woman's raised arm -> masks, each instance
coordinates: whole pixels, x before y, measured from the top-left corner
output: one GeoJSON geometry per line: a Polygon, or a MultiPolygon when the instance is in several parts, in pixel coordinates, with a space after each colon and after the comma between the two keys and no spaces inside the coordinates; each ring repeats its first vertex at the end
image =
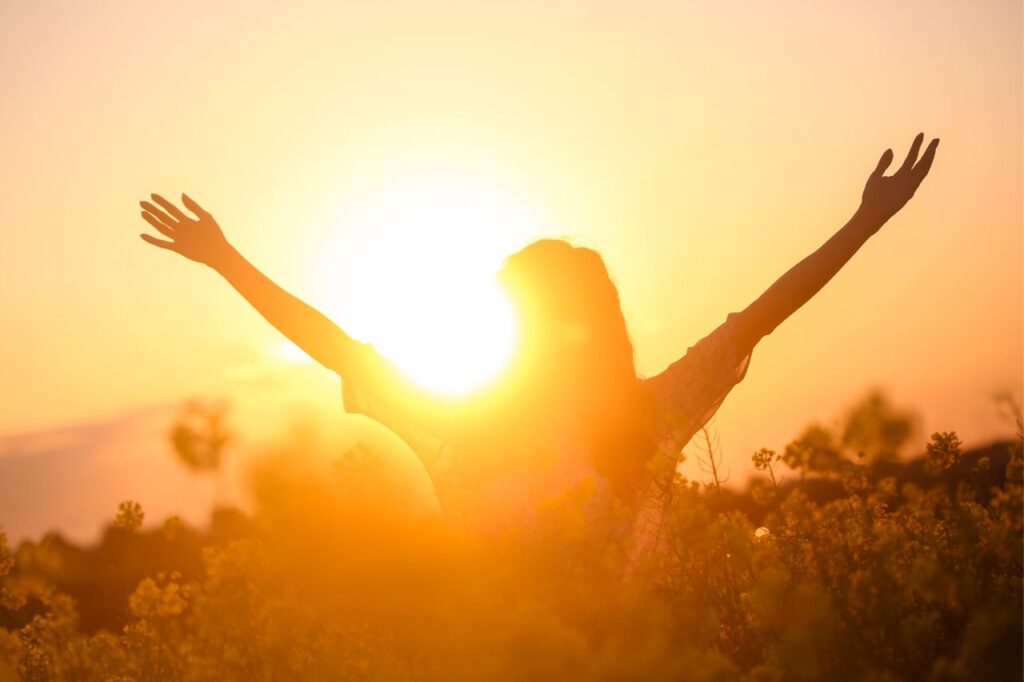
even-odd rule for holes
{"type": "Polygon", "coordinates": [[[213,216],[186,195],[182,194],[182,203],[194,216],[186,213],[159,195],[153,193],[151,201],[142,201],[142,218],[168,239],[159,239],[148,234],[140,235],[144,241],[160,248],[175,252],[191,260],[208,265],[221,275],[273,326],[320,364],[344,376],[346,369],[351,367],[357,344],[325,316],[278,286],[244,258],[227,240],[213,216]]]}
{"type": "Polygon", "coordinates": [[[737,341],[743,352],[749,352],[759,340],[769,333],[815,295],[846,263],[860,247],[909,201],[930,170],[939,140],[934,138],[918,161],[918,156],[924,137],[922,133],[917,135],[902,166],[891,176],[883,176],[893,159],[892,149],[885,151],[867,181],[860,206],[849,222],[818,249],[787,272],[745,310],[739,313],[737,341]]]}

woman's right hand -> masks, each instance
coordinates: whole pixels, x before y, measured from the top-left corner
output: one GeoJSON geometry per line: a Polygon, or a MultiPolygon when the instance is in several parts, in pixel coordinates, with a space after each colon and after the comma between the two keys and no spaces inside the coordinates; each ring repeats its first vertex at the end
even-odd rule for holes
{"type": "Polygon", "coordinates": [[[869,217],[880,226],[898,212],[912,197],[930,170],[939,142],[938,138],[932,140],[921,157],[918,156],[924,137],[923,133],[919,133],[915,138],[906,158],[900,168],[891,177],[883,174],[893,161],[893,152],[890,148],[883,153],[874,172],[868,178],[862,197],[860,212],[869,217]]]}
{"type": "Polygon", "coordinates": [[[152,194],[151,198],[159,207],[148,201],[142,200],[140,204],[143,210],[141,214],[146,221],[167,239],[160,239],[148,234],[140,234],[141,238],[148,243],[161,248],[176,252],[194,261],[216,268],[230,252],[231,248],[219,226],[211,214],[206,211],[187,195],[183,194],[181,198],[183,205],[197,217],[194,218],[181,210],[158,194],[152,194]]]}

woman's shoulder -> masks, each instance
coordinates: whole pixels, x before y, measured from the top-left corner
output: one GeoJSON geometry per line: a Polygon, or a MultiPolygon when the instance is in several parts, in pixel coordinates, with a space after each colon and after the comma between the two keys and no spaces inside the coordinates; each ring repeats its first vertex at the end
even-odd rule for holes
{"type": "Polygon", "coordinates": [[[749,353],[742,356],[736,337],[741,317],[736,313],[730,313],[722,324],[688,348],[684,354],[673,362],[663,371],[651,377],[642,380],[642,384],[649,391],[656,392],[670,390],[696,382],[712,374],[723,370],[732,373],[735,368],[749,358],[749,353]]]}
{"type": "Polygon", "coordinates": [[[686,353],[660,373],[643,381],[642,385],[652,405],[658,434],[672,441],[673,446],[681,447],[712,416],[731,389],[745,377],[751,353],[742,353],[737,339],[739,316],[733,312],[716,329],[689,348],[686,353]]]}

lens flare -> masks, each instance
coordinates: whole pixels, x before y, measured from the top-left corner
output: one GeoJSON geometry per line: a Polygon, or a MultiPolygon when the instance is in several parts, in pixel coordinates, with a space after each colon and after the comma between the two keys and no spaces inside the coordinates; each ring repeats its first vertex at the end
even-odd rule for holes
{"type": "Polygon", "coordinates": [[[397,363],[413,381],[442,394],[462,394],[479,387],[496,377],[507,363],[515,343],[515,322],[511,305],[494,279],[503,259],[524,241],[524,235],[535,233],[535,221],[526,203],[480,175],[431,167],[393,177],[371,191],[333,221],[334,248],[325,250],[317,267],[317,290],[324,293],[325,307],[355,337],[374,344],[379,351],[397,363]]]}

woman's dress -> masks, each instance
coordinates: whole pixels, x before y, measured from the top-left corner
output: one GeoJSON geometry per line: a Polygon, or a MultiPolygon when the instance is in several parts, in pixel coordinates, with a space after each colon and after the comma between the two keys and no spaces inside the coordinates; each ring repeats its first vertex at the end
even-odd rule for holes
{"type": "MultiPolygon", "coordinates": [[[[591,509],[603,510],[611,503],[609,485],[595,469],[583,434],[586,426],[570,414],[554,415],[540,432],[518,433],[514,417],[492,413],[474,420],[486,426],[467,435],[459,423],[471,420],[473,397],[448,404],[413,386],[392,364],[367,344],[361,344],[354,370],[343,379],[343,399],[347,412],[364,414],[397,434],[420,458],[431,477],[443,510],[468,526],[487,530],[532,524],[547,503],[582,484],[591,487],[591,509]]],[[[662,543],[663,519],[671,501],[672,481],[681,450],[715,413],[731,389],[745,376],[751,354],[740,351],[737,314],[730,314],[722,325],[689,349],[684,356],[657,375],[640,382],[654,411],[654,451],[631,512],[631,532],[636,555],[657,551],[662,543]]]]}

